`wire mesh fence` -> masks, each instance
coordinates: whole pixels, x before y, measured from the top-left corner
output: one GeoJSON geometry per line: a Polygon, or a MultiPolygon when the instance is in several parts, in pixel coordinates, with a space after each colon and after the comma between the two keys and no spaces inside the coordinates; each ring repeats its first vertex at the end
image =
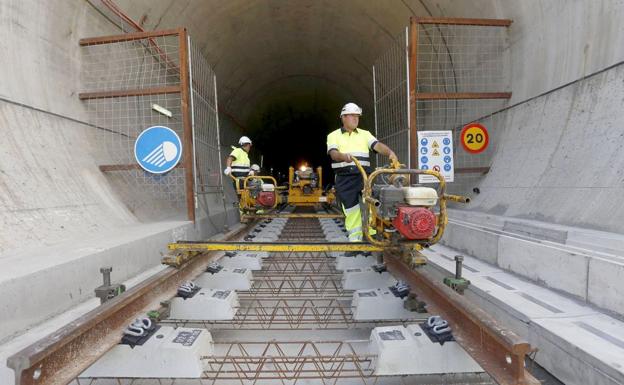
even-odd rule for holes
{"type": "Polygon", "coordinates": [[[198,47],[194,45],[189,36],[189,50],[192,126],[193,136],[195,180],[195,191],[198,209],[206,216],[210,216],[211,211],[226,211],[223,195],[223,187],[220,138],[216,76],[214,72],[198,47]]]}
{"type": "Polygon", "coordinates": [[[437,24],[425,24],[417,23],[418,30],[417,65],[417,92],[498,92],[504,89],[506,80],[503,54],[505,50],[505,29],[486,26],[437,24]]]}
{"type": "Polygon", "coordinates": [[[83,47],[82,89],[91,123],[105,129],[98,130],[96,158],[100,165],[118,167],[115,171],[107,172],[107,177],[115,186],[130,210],[142,218],[152,219],[155,204],[165,213],[169,214],[185,207],[185,172],[178,167],[165,174],[156,175],[135,167],[134,144],[139,134],[146,128],[157,125],[169,127],[182,138],[184,132],[180,92],[146,94],[145,90],[162,89],[180,87],[180,52],[177,34],[104,44],[90,45],[83,47]],[[101,97],[92,98],[106,92],[112,94],[125,92],[133,96],[101,97]],[[172,112],[170,117],[153,109],[154,104],[172,112]],[[85,98],[84,93],[91,93],[85,98]]]}
{"type": "Polygon", "coordinates": [[[96,140],[96,157],[101,169],[114,186],[129,209],[141,219],[157,219],[164,216],[181,215],[186,206],[189,219],[195,219],[195,210],[208,215],[212,206],[223,207],[220,168],[219,134],[215,75],[199,50],[186,41],[186,34],[181,29],[101,38],[83,39],[82,92],[79,97],[84,100],[92,123],[100,128],[96,140]],[[174,130],[184,143],[182,159],[186,159],[185,151],[192,153],[191,161],[181,161],[174,169],[162,174],[149,173],[138,166],[134,153],[135,142],[141,131],[153,126],[164,126],[174,130]],[[182,106],[190,103],[190,111],[182,106]],[[188,173],[187,167],[192,169],[192,174],[188,173]],[[192,141],[185,140],[192,136],[192,141]]]}
{"type": "Polygon", "coordinates": [[[455,182],[447,186],[451,192],[465,192],[468,187],[476,184],[490,166],[496,145],[497,132],[504,121],[504,113],[495,113],[506,106],[508,85],[508,67],[506,31],[499,22],[489,25],[487,20],[481,21],[483,25],[470,25],[459,19],[447,19],[435,21],[428,20],[412,23],[411,28],[417,28],[416,33],[409,29],[396,38],[389,48],[374,64],[373,71],[377,137],[393,149],[402,162],[417,166],[418,159],[414,151],[415,131],[453,130],[454,145],[455,182]],[[476,154],[465,151],[461,144],[459,135],[463,126],[477,121],[486,126],[490,133],[490,146],[483,152],[476,154]],[[413,103],[413,116],[410,122],[410,95],[413,103]],[[409,50],[412,38],[416,45],[409,50]]]}
{"type": "MultiPolygon", "coordinates": [[[[472,94],[500,92],[507,89],[505,53],[506,41],[506,32],[504,28],[488,26],[441,24],[425,24],[417,23],[418,32],[416,68],[416,94],[437,93],[468,93],[472,94]]],[[[501,114],[492,114],[506,106],[507,99],[480,99],[466,97],[458,99],[417,100],[416,105],[416,128],[424,131],[453,130],[455,172],[455,183],[448,184],[449,192],[462,193],[476,185],[490,165],[496,144],[495,136],[504,120],[501,114]],[[486,126],[491,135],[490,146],[483,152],[476,154],[465,151],[461,144],[460,133],[464,125],[477,121],[486,126]]]]}
{"type": "Polygon", "coordinates": [[[497,133],[501,131],[505,120],[504,114],[494,112],[504,107],[506,101],[494,99],[488,100],[452,100],[422,100],[417,102],[417,126],[419,130],[428,131],[449,130],[453,132],[454,158],[456,170],[454,177],[454,182],[447,185],[448,192],[457,193],[464,191],[469,186],[471,190],[483,176],[484,172],[491,164],[497,141],[497,133]],[[487,127],[490,137],[490,144],[483,152],[476,154],[466,151],[461,144],[460,135],[462,129],[466,124],[477,121],[487,127]]]}
{"type": "MultiPolygon", "coordinates": [[[[375,63],[373,67],[375,120],[376,138],[391,147],[403,163],[409,163],[408,85],[407,75],[407,29],[396,38],[391,46],[375,63]]],[[[377,155],[377,164],[382,165],[388,159],[381,159],[381,156],[377,155]]]]}

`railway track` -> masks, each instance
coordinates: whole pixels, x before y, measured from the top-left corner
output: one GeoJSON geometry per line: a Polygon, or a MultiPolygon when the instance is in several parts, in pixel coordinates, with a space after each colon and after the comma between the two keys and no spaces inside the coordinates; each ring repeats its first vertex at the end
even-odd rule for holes
{"type": "MultiPolygon", "coordinates": [[[[431,314],[405,310],[398,317],[362,318],[354,298],[368,295],[363,287],[344,287],[353,284],[345,277],[359,268],[337,268],[346,261],[341,254],[330,252],[289,251],[261,253],[261,268],[251,273],[248,287],[234,290],[236,297],[232,307],[232,317],[225,319],[190,319],[165,317],[157,322],[162,331],[181,328],[207,331],[211,338],[210,353],[198,356],[202,371],[196,378],[165,378],[161,376],[150,377],[149,367],[141,377],[107,374],[89,375],[82,372],[109,349],[117,345],[123,328],[139,313],[151,309],[174,296],[176,285],[201,275],[206,276],[205,267],[215,261],[230,264],[239,254],[212,252],[199,255],[179,269],[169,268],[156,277],[106,304],[72,324],[10,358],[9,362],[21,375],[17,384],[79,384],[99,385],[250,384],[408,384],[427,383],[488,384],[497,382],[511,384],[534,383],[530,375],[517,367],[517,360],[524,359],[528,345],[480,313],[469,326],[462,332],[462,324],[454,324],[455,336],[484,369],[470,372],[454,373],[405,373],[399,369],[395,375],[380,369],[388,359],[373,343],[375,333],[386,328],[403,328],[424,323],[431,314]],[[503,358],[504,362],[486,362],[495,354],[503,358]],[[480,346],[473,345],[473,335],[479,335],[480,346]],[[490,349],[482,353],[484,342],[490,349]]],[[[279,242],[327,242],[328,231],[335,240],[337,231],[343,231],[334,218],[296,218],[264,219],[225,236],[229,240],[266,238],[279,242]]],[[[439,285],[425,285],[395,258],[385,255],[393,284],[397,277],[411,283],[413,291],[426,301],[430,311],[445,315],[449,307],[460,306],[462,312],[466,310],[457,298],[434,303],[439,285]]],[[[377,255],[356,257],[362,270],[377,263],[377,255]]],[[[416,357],[398,357],[403,363],[420,359],[416,357]]],[[[388,294],[388,286],[370,288],[388,294]]]]}

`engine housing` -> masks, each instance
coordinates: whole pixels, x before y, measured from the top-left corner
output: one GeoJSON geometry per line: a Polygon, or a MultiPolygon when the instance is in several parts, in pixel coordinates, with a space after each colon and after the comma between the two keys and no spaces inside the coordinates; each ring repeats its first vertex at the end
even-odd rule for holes
{"type": "Polygon", "coordinates": [[[393,221],[393,225],[402,236],[410,240],[422,240],[429,239],[433,237],[436,225],[436,216],[430,209],[423,207],[419,207],[404,205],[402,205],[397,207],[397,215],[393,221]]]}
{"type": "Polygon", "coordinates": [[[273,191],[260,191],[256,199],[257,204],[258,204],[266,208],[269,208],[274,206],[276,197],[275,196],[275,192],[273,191]]]}

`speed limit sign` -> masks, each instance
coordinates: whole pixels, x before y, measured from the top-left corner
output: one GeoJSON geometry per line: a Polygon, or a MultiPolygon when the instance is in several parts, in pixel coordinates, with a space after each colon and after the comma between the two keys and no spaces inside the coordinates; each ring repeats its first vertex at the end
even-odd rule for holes
{"type": "Polygon", "coordinates": [[[475,154],[483,152],[487,148],[489,141],[489,136],[487,130],[483,125],[476,123],[472,123],[463,127],[463,128],[460,134],[460,140],[463,147],[467,152],[475,154]]]}

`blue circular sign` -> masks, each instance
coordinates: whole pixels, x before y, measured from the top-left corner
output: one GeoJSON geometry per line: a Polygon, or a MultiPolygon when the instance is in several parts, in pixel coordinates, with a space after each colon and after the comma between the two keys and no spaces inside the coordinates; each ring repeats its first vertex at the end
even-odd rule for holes
{"type": "Polygon", "coordinates": [[[428,140],[427,138],[423,138],[422,140],[421,138],[421,144],[422,146],[426,146],[428,144],[428,140]]]}
{"type": "Polygon", "coordinates": [[[448,146],[450,143],[450,139],[448,138],[444,138],[443,140],[443,144],[448,146]]]}
{"type": "Polygon", "coordinates": [[[450,147],[444,147],[443,150],[444,154],[450,154],[451,150],[450,147]]]}
{"type": "Polygon", "coordinates": [[[154,126],[146,129],[139,135],[135,142],[134,151],[135,158],[139,165],[146,171],[156,174],[161,174],[169,171],[175,167],[180,161],[182,153],[182,144],[180,139],[176,132],[167,127],[161,126],[154,126]]]}
{"type": "Polygon", "coordinates": [[[445,164],[444,166],[444,170],[447,172],[449,172],[451,169],[451,165],[449,164],[445,164]]]}
{"type": "Polygon", "coordinates": [[[421,168],[421,170],[427,170],[430,168],[426,165],[422,165],[421,168]]]}
{"type": "Polygon", "coordinates": [[[450,163],[451,161],[451,157],[447,155],[447,156],[444,157],[444,162],[446,163],[450,163]]]}
{"type": "Polygon", "coordinates": [[[427,154],[428,150],[426,147],[422,147],[421,150],[421,154],[427,154]]]}
{"type": "Polygon", "coordinates": [[[419,159],[422,161],[420,162],[424,164],[428,163],[428,157],[424,156],[423,156],[419,159]]]}

